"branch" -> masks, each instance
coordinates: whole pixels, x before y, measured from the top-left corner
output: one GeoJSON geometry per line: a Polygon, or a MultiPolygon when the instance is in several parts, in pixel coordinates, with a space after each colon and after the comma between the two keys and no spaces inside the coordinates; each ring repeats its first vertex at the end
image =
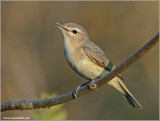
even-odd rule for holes
{"type": "MultiPolygon", "coordinates": [[[[65,94],[60,95],[60,96],[44,99],[40,99],[34,100],[30,99],[26,100],[13,100],[5,102],[1,104],[1,112],[12,110],[28,110],[42,108],[46,108],[63,103],[67,102],[74,99],[74,98],[72,94],[73,91],[72,91],[65,94]]],[[[92,89],[94,89],[97,88],[103,85],[125,70],[130,66],[136,62],[139,59],[155,45],[159,40],[159,34],[158,32],[155,36],[142,47],[136,52],[132,55],[126,60],[118,66],[112,71],[104,77],[95,81],[96,87],[92,89]]],[[[79,97],[83,95],[92,91],[94,90],[89,90],[87,85],[84,85],[78,90],[77,95],[79,97]]]]}

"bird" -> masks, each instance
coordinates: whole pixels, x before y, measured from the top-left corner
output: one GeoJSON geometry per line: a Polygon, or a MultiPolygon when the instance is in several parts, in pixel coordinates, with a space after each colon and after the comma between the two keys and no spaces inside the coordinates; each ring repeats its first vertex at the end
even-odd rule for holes
{"type": "MultiPolygon", "coordinates": [[[[67,23],[63,24],[58,22],[56,27],[61,30],[63,35],[64,41],[64,54],[67,61],[71,68],[77,73],[81,76],[86,79],[90,82],[89,85],[90,87],[94,82],[95,80],[105,76],[106,75],[112,71],[115,67],[112,63],[111,61],[106,55],[103,50],[90,40],[90,38],[88,32],[81,26],[75,23],[67,23]]],[[[127,88],[124,83],[124,80],[120,74],[119,74],[111,80],[106,83],[119,91],[126,99],[131,106],[137,108],[142,108],[142,106],[140,104],[127,88]]],[[[77,94],[76,96],[77,90],[83,85],[80,85],[75,91],[73,95],[74,95],[75,98],[77,98],[77,94]]]]}

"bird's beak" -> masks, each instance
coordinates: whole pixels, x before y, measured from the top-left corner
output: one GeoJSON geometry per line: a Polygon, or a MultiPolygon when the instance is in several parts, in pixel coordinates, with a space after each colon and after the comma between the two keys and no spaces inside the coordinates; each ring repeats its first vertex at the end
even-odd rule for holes
{"type": "Polygon", "coordinates": [[[55,23],[60,26],[56,26],[56,28],[57,28],[63,31],[63,30],[68,31],[70,31],[61,23],[55,23]]]}

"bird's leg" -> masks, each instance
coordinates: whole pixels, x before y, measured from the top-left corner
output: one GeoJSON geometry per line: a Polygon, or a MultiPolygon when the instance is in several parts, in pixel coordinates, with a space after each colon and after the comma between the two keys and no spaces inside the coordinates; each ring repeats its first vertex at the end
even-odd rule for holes
{"type": "Polygon", "coordinates": [[[83,86],[81,85],[80,85],[74,90],[73,90],[72,94],[74,99],[78,98],[77,94],[78,90],[83,86]]]}
{"type": "Polygon", "coordinates": [[[96,79],[93,80],[88,82],[87,82],[78,86],[72,93],[74,99],[78,98],[77,93],[80,88],[87,84],[89,89],[92,90],[96,89],[97,87],[97,85],[95,83],[96,79]]]}
{"type": "Polygon", "coordinates": [[[78,98],[77,93],[80,88],[89,83],[90,82],[86,82],[86,83],[80,85],[74,90],[73,90],[72,94],[74,99],[78,98]]]}
{"type": "Polygon", "coordinates": [[[88,88],[91,90],[93,90],[97,88],[97,86],[95,82],[96,82],[96,79],[93,80],[88,83],[88,88]]]}

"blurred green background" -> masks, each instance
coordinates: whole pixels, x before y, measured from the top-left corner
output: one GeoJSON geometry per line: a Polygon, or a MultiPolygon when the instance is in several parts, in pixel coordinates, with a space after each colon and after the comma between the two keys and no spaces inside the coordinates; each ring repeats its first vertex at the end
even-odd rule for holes
{"type": "MultiPolygon", "coordinates": [[[[76,23],[82,25],[88,32],[92,41],[102,48],[107,55],[112,61],[116,65],[120,64],[151,38],[159,31],[159,1],[145,2],[110,2],[106,1],[100,2],[57,2],[53,1],[49,2],[42,1],[36,2],[20,2],[4,1],[1,2],[2,28],[2,76],[1,80],[2,84],[2,102],[3,102],[13,99],[37,99],[43,93],[54,93],[62,94],[71,91],[80,84],[84,83],[86,80],[75,73],[68,65],[64,57],[63,38],[61,31],[55,28],[56,22],[67,23],[76,23]]],[[[67,116],[62,119],[76,120],[81,119],[92,120],[97,119],[102,120],[135,119],[143,120],[152,119],[159,119],[159,68],[159,54],[158,52],[159,48],[158,44],[143,57],[124,72],[122,74],[126,85],[141,104],[143,108],[142,110],[132,108],[125,100],[121,94],[111,87],[107,85],[102,87],[95,91],[83,96],[76,100],[71,101],[64,104],[63,109],[67,112],[67,116]]],[[[32,115],[32,111],[10,111],[2,113],[2,117],[11,116],[17,117],[18,116],[31,117],[31,119],[37,119],[32,115]]]]}

